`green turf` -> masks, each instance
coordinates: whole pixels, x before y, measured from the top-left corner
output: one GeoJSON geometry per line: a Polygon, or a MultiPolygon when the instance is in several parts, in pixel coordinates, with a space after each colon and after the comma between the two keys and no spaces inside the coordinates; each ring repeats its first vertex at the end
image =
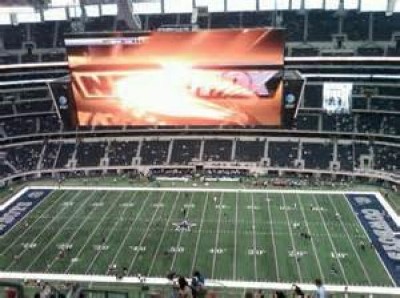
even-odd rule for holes
{"type": "Polygon", "coordinates": [[[21,222],[0,240],[0,270],[61,273],[105,274],[109,264],[115,263],[121,268],[126,266],[131,274],[139,273],[154,277],[161,276],[172,270],[188,276],[194,268],[201,270],[208,278],[234,280],[295,282],[311,282],[317,277],[322,277],[325,282],[331,284],[392,285],[391,281],[373,248],[362,251],[359,247],[359,241],[369,242],[343,195],[311,194],[222,192],[217,190],[207,192],[109,191],[70,191],[56,190],[21,222]],[[172,224],[183,220],[182,206],[188,206],[188,218],[198,225],[190,232],[177,232],[172,224]],[[72,248],[63,259],[57,258],[61,244],[72,244],[72,248]],[[303,257],[297,259],[288,255],[293,250],[306,253],[303,257]],[[300,232],[308,232],[312,236],[310,241],[300,236],[300,232]],[[311,211],[311,205],[322,207],[322,211],[311,211]],[[95,250],[96,246],[101,245],[105,237],[104,250],[95,250]],[[347,255],[342,259],[331,256],[339,253],[347,255]],[[292,227],[295,222],[301,223],[299,228],[292,227]],[[336,211],[342,215],[339,220],[335,215],[336,211]],[[282,210],[281,206],[288,206],[293,208],[282,210]],[[333,266],[338,273],[332,272],[333,266]],[[172,248],[177,252],[168,252],[172,248]],[[18,254],[20,259],[13,259],[18,254]]]}

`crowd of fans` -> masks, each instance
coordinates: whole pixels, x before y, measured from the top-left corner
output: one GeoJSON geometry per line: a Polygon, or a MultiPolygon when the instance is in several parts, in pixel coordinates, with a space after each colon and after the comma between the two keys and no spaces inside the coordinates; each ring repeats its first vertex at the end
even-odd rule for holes
{"type": "MultiPolygon", "coordinates": [[[[72,139],[66,140],[36,141],[22,144],[10,145],[1,149],[0,162],[0,178],[13,174],[41,170],[105,167],[130,167],[142,165],[157,169],[157,166],[174,166],[178,169],[183,166],[192,166],[205,165],[215,169],[230,167],[234,170],[226,177],[240,175],[240,168],[244,167],[248,169],[252,166],[267,166],[271,168],[324,170],[329,171],[363,171],[372,170],[400,173],[400,151],[396,144],[364,141],[320,139],[283,138],[270,140],[267,138],[262,141],[255,139],[251,141],[247,140],[243,142],[239,139],[223,140],[214,139],[202,140],[198,139],[184,140],[149,140],[139,139],[128,141],[124,139],[102,140],[93,140],[89,139],[79,140],[72,139]]],[[[214,177],[222,176],[217,171],[209,174],[214,177]]]]}

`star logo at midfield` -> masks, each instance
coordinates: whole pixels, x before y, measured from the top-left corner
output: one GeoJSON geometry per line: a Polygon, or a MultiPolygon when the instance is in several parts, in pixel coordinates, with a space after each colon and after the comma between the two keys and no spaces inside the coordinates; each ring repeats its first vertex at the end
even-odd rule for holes
{"type": "Polygon", "coordinates": [[[178,223],[175,223],[171,224],[175,227],[175,231],[182,232],[180,231],[189,232],[193,229],[192,228],[196,226],[196,224],[189,221],[185,219],[178,223]]]}

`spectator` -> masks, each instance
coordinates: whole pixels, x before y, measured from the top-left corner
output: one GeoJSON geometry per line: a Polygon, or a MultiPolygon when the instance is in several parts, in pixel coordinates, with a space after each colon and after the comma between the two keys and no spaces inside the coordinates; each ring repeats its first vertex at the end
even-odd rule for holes
{"type": "Polygon", "coordinates": [[[265,296],[263,290],[259,289],[258,289],[255,294],[254,297],[257,298],[264,298],[265,296]]]}
{"type": "Polygon", "coordinates": [[[316,279],[315,282],[315,284],[317,288],[314,295],[315,298],[325,298],[327,297],[325,289],[322,283],[321,279],[316,279]]]}
{"type": "Polygon", "coordinates": [[[193,276],[191,281],[192,293],[195,298],[199,296],[203,296],[205,293],[205,279],[200,272],[196,270],[196,271],[193,272],[193,276]]]}
{"type": "Polygon", "coordinates": [[[293,297],[300,298],[304,298],[305,296],[304,292],[301,289],[298,285],[293,284],[293,297]]]}
{"type": "Polygon", "coordinates": [[[178,280],[179,289],[178,292],[178,298],[192,298],[192,292],[191,288],[190,288],[188,283],[184,277],[180,276],[178,280]]]}

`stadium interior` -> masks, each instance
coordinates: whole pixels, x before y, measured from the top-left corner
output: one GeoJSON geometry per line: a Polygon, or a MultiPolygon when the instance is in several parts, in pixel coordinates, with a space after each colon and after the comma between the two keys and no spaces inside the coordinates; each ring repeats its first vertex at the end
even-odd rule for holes
{"type": "MultiPolygon", "coordinates": [[[[197,187],[207,181],[223,188],[276,189],[319,189],[351,191],[358,185],[373,187],[389,198],[390,203],[400,216],[400,67],[400,0],[80,0],[0,1],[0,202],[4,203],[18,191],[28,185],[76,185],[94,187],[103,185],[166,187],[186,181],[183,187],[197,187]],[[284,73],[298,73],[303,83],[294,108],[287,123],[279,127],[264,125],[170,125],[156,124],[70,125],[65,119],[65,112],[60,107],[61,96],[72,102],[73,96],[68,90],[52,87],[53,83],[68,85],[70,81],[69,54],[65,42],[66,36],[94,36],[107,32],[193,32],[218,29],[231,30],[254,28],[284,28],[284,73]],[[351,83],[351,106],[348,112],[329,111],[324,105],[325,83],[351,83]],[[233,186],[225,186],[226,181],[234,181],[233,186]]],[[[34,297],[41,288],[41,297],[140,297],[173,297],[168,283],[148,284],[139,278],[139,287],[118,286],[118,279],[104,283],[100,279],[95,291],[83,281],[78,288],[76,281],[49,280],[42,286],[47,277],[30,278],[6,278],[6,271],[0,250],[0,287],[4,289],[4,297],[34,297]]],[[[334,297],[400,297],[399,283],[395,276],[394,287],[363,289],[348,293],[345,287],[330,288],[334,297]]],[[[253,288],[240,285],[236,288],[217,287],[205,297],[264,297],[253,288]]],[[[264,288],[266,297],[282,297],[292,295],[292,284],[302,280],[285,280],[290,287],[276,288],[271,284],[264,288]]],[[[305,290],[312,296],[314,285],[304,285],[305,290]]],[[[284,88],[290,86],[284,81],[284,88]]]]}

